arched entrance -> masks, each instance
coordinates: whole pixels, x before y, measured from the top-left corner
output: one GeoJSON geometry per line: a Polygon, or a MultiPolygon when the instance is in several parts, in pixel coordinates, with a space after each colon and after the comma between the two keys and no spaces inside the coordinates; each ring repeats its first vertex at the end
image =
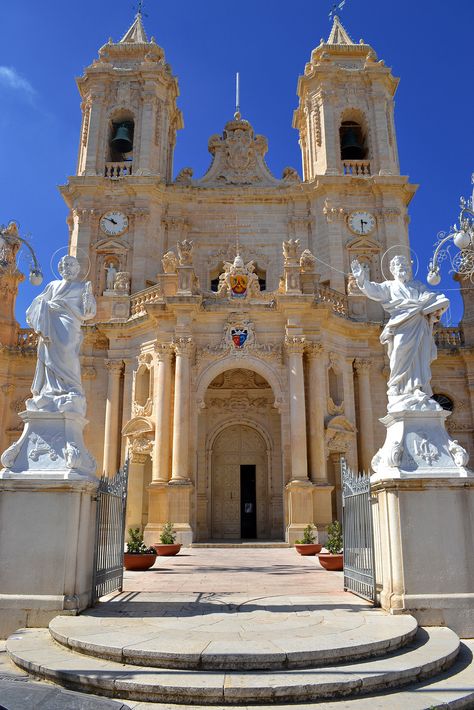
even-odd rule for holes
{"type": "Polygon", "coordinates": [[[201,404],[199,411],[196,446],[197,458],[195,532],[197,541],[241,539],[280,540],[284,539],[284,493],[281,438],[280,391],[276,378],[270,374],[267,380],[264,368],[259,362],[261,373],[246,366],[235,367],[234,360],[228,368],[215,369],[198,383],[198,400],[201,404]]]}
{"type": "Polygon", "coordinates": [[[212,501],[211,534],[214,539],[248,539],[268,537],[268,479],[269,457],[264,439],[256,429],[244,424],[233,424],[224,428],[215,438],[211,459],[211,495],[212,501]]]}

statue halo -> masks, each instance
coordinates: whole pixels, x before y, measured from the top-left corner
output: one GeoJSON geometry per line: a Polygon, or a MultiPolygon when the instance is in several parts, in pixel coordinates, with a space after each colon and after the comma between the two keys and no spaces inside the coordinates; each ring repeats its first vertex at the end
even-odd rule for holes
{"type": "MultiPolygon", "coordinates": [[[[55,279],[60,280],[62,278],[57,271],[55,264],[57,256],[60,255],[60,259],[61,258],[66,255],[75,256],[69,253],[69,247],[60,247],[52,254],[50,262],[50,269],[55,279]]],[[[83,280],[86,280],[90,272],[91,268],[91,261],[89,256],[85,250],[78,248],[78,252],[79,252],[86,257],[88,266],[86,273],[82,277],[82,263],[81,268],[80,275],[83,280]]]]}
{"type": "Polygon", "coordinates": [[[392,275],[389,266],[391,259],[395,257],[398,253],[408,258],[409,261],[412,266],[412,277],[416,279],[419,269],[419,261],[417,253],[411,248],[406,245],[397,244],[390,247],[382,254],[381,261],[381,269],[383,277],[386,281],[392,279],[392,275]],[[387,275],[384,266],[388,266],[389,275],[387,275]],[[389,255],[396,249],[397,253],[389,255]]]}

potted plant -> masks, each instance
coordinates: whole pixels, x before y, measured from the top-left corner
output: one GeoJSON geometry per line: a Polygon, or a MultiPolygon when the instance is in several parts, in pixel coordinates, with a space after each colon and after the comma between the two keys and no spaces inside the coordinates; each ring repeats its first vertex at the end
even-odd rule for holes
{"type": "Polygon", "coordinates": [[[327,551],[326,553],[319,553],[318,556],[319,561],[323,568],[330,571],[339,571],[343,570],[343,546],[342,525],[337,521],[335,521],[328,526],[328,538],[325,546],[327,551]]]}
{"type": "Polygon", "coordinates": [[[163,527],[160,537],[160,543],[155,544],[154,547],[159,556],[174,556],[181,550],[181,543],[176,543],[176,533],[174,529],[174,525],[170,522],[167,522],[163,527]]]}
{"type": "Polygon", "coordinates": [[[156,559],[156,552],[153,547],[147,548],[143,540],[143,535],[138,528],[130,528],[128,532],[127,549],[124,555],[124,565],[126,570],[137,571],[141,571],[146,570],[153,566],[156,559]]]}
{"type": "Polygon", "coordinates": [[[317,537],[318,533],[316,527],[310,523],[304,528],[302,540],[295,540],[295,548],[300,555],[307,556],[315,555],[321,551],[322,547],[317,541],[317,537]]]}

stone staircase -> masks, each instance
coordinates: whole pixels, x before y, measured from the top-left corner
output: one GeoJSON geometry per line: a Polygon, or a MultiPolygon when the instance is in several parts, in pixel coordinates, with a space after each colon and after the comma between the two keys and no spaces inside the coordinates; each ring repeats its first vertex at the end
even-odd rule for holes
{"type": "Polygon", "coordinates": [[[323,710],[349,708],[372,709],[474,708],[474,666],[472,662],[473,643],[463,642],[448,628],[420,628],[410,615],[390,616],[365,606],[314,606],[305,598],[268,597],[234,604],[217,599],[194,602],[162,602],[137,609],[130,616],[124,604],[112,610],[103,606],[79,617],[57,616],[50,624],[49,629],[22,629],[7,640],[7,652],[16,664],[33,675],[73,689],[134,702],[202,706],[272,706],[321,704],[323,710]]]}

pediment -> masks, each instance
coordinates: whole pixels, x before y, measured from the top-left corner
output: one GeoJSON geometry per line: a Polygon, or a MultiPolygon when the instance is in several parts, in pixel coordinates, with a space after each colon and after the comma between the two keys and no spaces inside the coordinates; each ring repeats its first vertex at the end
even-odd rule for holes
{"type": "Polygon", "coordinates": [[[359,252],[376,252],[380,251],[380,246],[375,240],[364,237],[355,237],[347,242],[346,247],[351,250],[359,252]]]}
{"type": "Polygon", "coordinates": [[[113,239],[102,239],[96,243],[95,248],[97,252],[119,253],[122,254],[127,252],[127,246],[123,242],[119,242],[113,239]]]}
{"type": "Polygon", "coordinates": [[[122,431],[123,435],[128,437],[141,435],[149,433],[154,432],[154,426],[153,422],[149,418],[143,417],[133,417],[124,427],[122,431]]]}

